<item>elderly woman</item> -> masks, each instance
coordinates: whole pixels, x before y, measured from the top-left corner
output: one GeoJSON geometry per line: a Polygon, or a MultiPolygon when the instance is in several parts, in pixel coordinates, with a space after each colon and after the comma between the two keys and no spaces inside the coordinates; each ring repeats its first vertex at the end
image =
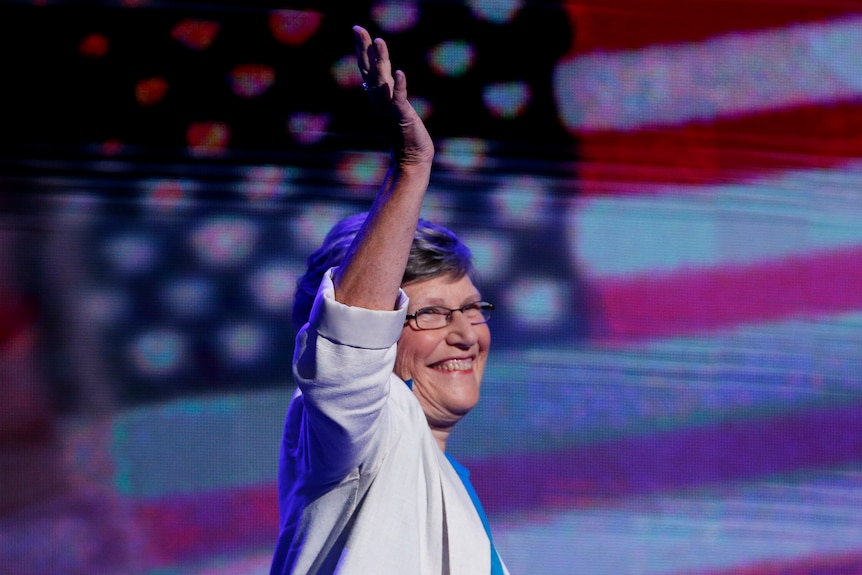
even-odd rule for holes
{"type": "Polygon", "coordinates": [[[469,251],[452,232],[418,218],[428,184],[434,151],[431,138],[407,98],[404,72],[392,72],[387,45],[355,26],[358,65],[373,107],[393,137],[392,166],[369,212],[338,223],[310,259],[308,271],[300,281],[293,318],[300,325],[294,359],[294,374],[298,388],[287,413],[279,473],[281,531],[272,566],[272,574],[336,573],[345,575],[484,574],[506,572],[494,548],[484,513],[463,467],[445,453],[447,440],[456,423],[476,405],[491,339],[487,323],[492,305],[483,301],[471,278],[473,270],[469,251]]]}

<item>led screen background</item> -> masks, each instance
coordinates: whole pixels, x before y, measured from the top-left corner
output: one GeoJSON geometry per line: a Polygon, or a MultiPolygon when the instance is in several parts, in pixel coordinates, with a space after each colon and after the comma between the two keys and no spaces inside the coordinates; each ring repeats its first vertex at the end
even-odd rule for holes
{"type": "Polygon", "coordinates": [[[277,531],[275,477],[282,420],[293,387],[289,366],[294,341],[288,313],[304,260],[336,219],[367,208],[388,161],[353,68],[351,24],[360,23],[387,39],[439,149],[424,215],[459,232],[475,252],[484,297],[496,303],[491,357],[480,404],[459,426],[449,448],[468,468],[489,514],[496,543],[512,573],[689,574],[849,573],[862,571],[862,123],[862,6],[856,2],[593,0],[579,2],[368,2],[268,5],[218,2],[3,3],[0,21],[7,77],[0,199],[0,573],[266,574],[277,531]]]}

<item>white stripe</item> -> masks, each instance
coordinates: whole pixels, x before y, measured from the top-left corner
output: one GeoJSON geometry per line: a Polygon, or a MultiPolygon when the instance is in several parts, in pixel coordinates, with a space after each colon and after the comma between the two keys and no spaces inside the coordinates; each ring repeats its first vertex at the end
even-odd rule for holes
{"type": "Polygon", "coordinates": [[[568,218],[569,250],[586,276],[597,277],[662,272],[688,267],[707,267],[728,264],[743,264],[830,249],[862,245],[862,162],[853,162],[835,170],[798,170],[727,185],[693,186],[667,184],[651,187],[649,194],[587,197],[574,200],[568,218]]]}
{"type": "Polygon", "coordinates": [[[677,45],[654,45],[636,51],[598,52],[561,61],[555,69],[555,96],[562,121],[571,130],[631,130],[647,125],[668,125],[814,103],[829,103],[860,96],[862,88],[862,17],[847,17],[826,22],[791,26],[772,30],[734,33],[716,37],[703,42],[677,45]]]}
{"type": "Polygon", "coordinates": [[[523,518],[491,518],[495,542],[512,573],[541,573],[545,575],[588,573],[595,575],[692,573],[734,568],[767,561],[790,562],[822,555],[859,552],[862,539],[862,516],[857,512],[862,504],[862,474],[859,470],[832,471],[800,480],[782,482],[777,480],[736,486],[729,485],[690,494],[643,496],[615,502],[612,507],[555,513],[551,512],[542,520],[534,509],[523,518]]]}
{"type": "Polygon", "coordinates": [[[640,341],[630,347],[578,347],[564,341],[496,355],[486,368],[481,401],[462,422],[447,444],[453,452],[481,458],[509,452],[526,453],[556,445],[580,445],[624,436],[689,429],[712,422],[806,410],[825,405],[850,405],[862,395],[862,312],[818,317],[798,318],[778,323],[738,326],[702,337],[677,337],[640,341]],[[500,413],[517,413],[518,434],[508,433],[509,420],[501,420],[500,413]]]}

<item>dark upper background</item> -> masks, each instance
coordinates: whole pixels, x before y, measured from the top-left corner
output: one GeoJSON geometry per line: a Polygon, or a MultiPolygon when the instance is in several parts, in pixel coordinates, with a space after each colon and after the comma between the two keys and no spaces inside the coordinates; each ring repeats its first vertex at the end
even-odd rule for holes
{"type": "MultiPolygon", "coordinates": [[[[499,229],[487,192],[505,182],[507,174],[550,176],[552,170],[568,171],[576,152],[575,139],[560,125],[552,92],[553,67],[572,48],[574,36],[565,9],[555,2],[526,2],[509,21],[496,23],[477,17],[464,2],[354,2],[290,3],[289,9],[321,14],[319,27],[304,41],[294,45],[277,40],[269,25],[275,5],[257,2],[0,2],[0,47],[4,56],[0,213],[12,213],[24,235],[16,252],[20,294],[43,328],[41,367],[64,404],[79,404],[82,384],[95,376],[85,367],[96,359],[118,398],[135,402],[191,392],[276,384],[289,377],[293,334],[287,304],[270,310],[250,293],[249,280],[265,272],[270,295],[289,289],[311,247],[297,238],[308,237],[307,227],[330,225],[330,211],[314,222],[321,205],[344,211],[363,210],[370,196],[345,187],[337,174],[346,151],[386,149],[356,81],[340,85],[333,72],[346,62],[354,71],[352,24],[360,23],[388,40],[395,66],[407,72],[410,94],[431,106],[426,122],[437,142],[469,137],[486,143],[490,170],[464,178],[440,169],[437,179],[448,189],[447,220],[459,231],[484,233],[501,251],[508,242],[523,278],[551,274],[567,293],[550,324],[508,330],[505,305],[495,318],[496,345],[526,340],[531,328],[537,337],[582,337],[583,294],[561,243],[560,212],[515,231],[499,229]],[[282,173],[302,173],[299,182],[268,211],[254,210],[243,193],[250,169],[275,165],[282,173]],[[527,107],[510,118],[491,112],[482,98],[489,84],[511,82],[529,86],[531,93],[527,107]],[[440,73],[428,58],[433,48],[451,40],[471,47],[475,56],[465,74],[440,73]],[[194,123],[223,125],[231,133],[227,146],[213,154],[193,154],[187,132],[194,123]],[[257,95],[245,98],[232,89],[231,71],[245,64],[273,70],[274,83],[257,95]],[[224,244],[243,241],[251,233],[253,249],[238,264],[220,267],[205,260],[224,244]],[[400,10],[419,9],[415,24],[400,32],[381,31],[371,14],[383,5],[396,21],[400,10]],[[294,113],[328,118],[323,136],[304,139],[286,127],[294,113]],[[211,43],[194,48],[174,34],[184,21],[216,25],[211,43]],[[164,95],[148,103],[136,99],[136,85],[153,77],[165,82],[164,95]],[[166,217],[147,208],[150,200],[189,201],[189,208],[166,217]],[[83,218],[71,220],[63,202],[77,200],[83,218]],[[226,359],[225,345],[252,358],[226,359]],[[103,319],[81,319],[82,309],[103,319]],[[65,276],[58,271],[62,262],[71,263],[65,276]],[[50,209],[33,199],[51,198],[50,209]],[[96,347],[76,346],[82,340],[95,342],[96,347]]],[[[484,294],[502,304],[502,284],[487,281],[484,294]]]]}
{"type": "MultiPolygon", "coordinates": [[[[222,121],[232,128],[230,151],[235,155],[282,153],[297,148],[307,150],[287,135],[284,122],[292,110],[332,114],[329,136],[315,147],[342,149],[346,146],[367,144],[368,120],[363,100],[340,89],[331,75],[331,64],[354,49],[350,27],[358,22],[389,41],[396,66],[407,71],[411,92],[430,100],[434,110],[427,124],[436,138],[463,136],[485,138],[502,143],[520,157],[533,154],[541,158],[570,155],[571,139],[557,121],[551,90],[551,69],[572,44],[572,32],[564,10],[551,2],[527,3],[511,22],[499,24],[477,19],[462,2],[421,2],[418,24],[402,33],[382,33],[369,18],[371,2],[312,2],[307,7],[324,15],[319,30],[304,43],[293,47],[277,41],[267,28],[271,5],[260,3],[196,2],[143,2],[125,7],[117,3],[47,3],[43,6],[9,2],[0,6],[0,30],[5,62],[4,144],[23,154],[61,154],[86,152],[91,145],[116,140],[130,147],[125,154],[182,158],[186,128],[193,121],[222,121]],[[488,82],[525,81],[533,88],[532,103],[521,117],[510,119],[493,118],[482,104],[481,90],[488,82]],[[426,58],[430,47],[449,39],[467,40],[476,50],[475,66],[461,77],[442,77],[430,71],[426,58]],[[274,67],[275,83],[259,97],[246,99],[233,95],[226,80],[233,66],[250,63],[274,67]],[[185,18],[217,22],[220,27],[210,47],[193,51],[171,37],[171,30],[185,18]],[[166,79],[168,90],[161,103],[144,108],[134,98],[135,82],[152,76],[166,79]],[[83,39],[92,33],[102,34],[110,41],[104,57],[83,57],[78,48],[83,39]]],[[[291,9],[304,9],[303,4],[291,3],[291,9]]]]}

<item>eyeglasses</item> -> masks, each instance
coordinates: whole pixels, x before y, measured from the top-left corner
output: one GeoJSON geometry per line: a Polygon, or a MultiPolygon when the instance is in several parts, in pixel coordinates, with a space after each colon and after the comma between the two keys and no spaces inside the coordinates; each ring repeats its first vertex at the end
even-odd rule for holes
{"type": "Polygon", "coordinates": [[[450,309],[440,306],[435,306],[424,308],[406,316],[406,320],[412,320],[416,328],[422,330],[431,330],[446,327],[451,321],[454,312],[461,312],[472,325],[484,324],[489,321],[494,304],[484,301],[478,301],[467,304],[463,307],[450,309]]]}

